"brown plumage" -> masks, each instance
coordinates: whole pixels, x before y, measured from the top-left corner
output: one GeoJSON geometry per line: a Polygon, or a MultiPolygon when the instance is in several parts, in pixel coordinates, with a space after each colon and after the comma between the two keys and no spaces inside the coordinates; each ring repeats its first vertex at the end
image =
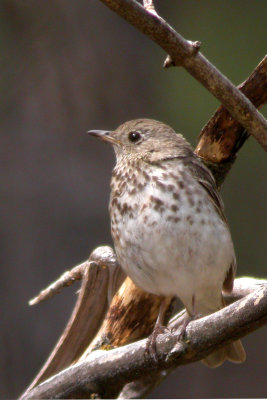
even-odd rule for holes
{"type": "MultiPolygon", "coordinates": [[[[184,304],[190,317],[207,315],[224,307],[222,289],[231,292],[236,269],[235,253],[220,194],[218,192],[212,174],[200,161],[193,152],[191,147],[182,135],[178,134],[170,127],[160,122],[146,119],[140,119],[124,123],[113,132],[91,131],[91,133],[113,144],[116,156],[116,165],[112,173],[110,206],[111,228],[117,257],[123,269],[139,287],[148,292],[164,296],[177,295],[184,304]]],[[[217,351],[203,361],[210,367],[220,366],[225,359],[235,362],[242,362],[246,359],[242,343],[238,341],[217,351]]]]}

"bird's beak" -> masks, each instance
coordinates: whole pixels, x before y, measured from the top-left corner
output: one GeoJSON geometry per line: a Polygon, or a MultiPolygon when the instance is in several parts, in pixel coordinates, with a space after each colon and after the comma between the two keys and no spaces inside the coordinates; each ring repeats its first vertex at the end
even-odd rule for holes
{"type": "Polygon", "coordinates": [[[121,144],[120,141],[116,140],[115,138],[110,135],[112,133],[110,131],[100,130],[89,130],[91,131],[87,131],[87,133],[98,138],[98,139],[109,142],[113,144],[121,144]]]}

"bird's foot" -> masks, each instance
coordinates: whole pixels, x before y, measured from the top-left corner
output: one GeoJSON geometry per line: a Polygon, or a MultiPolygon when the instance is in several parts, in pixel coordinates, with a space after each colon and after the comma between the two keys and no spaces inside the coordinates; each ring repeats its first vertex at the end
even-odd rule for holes
{"type": "Polygon", "coordinates": [[[158,335],[159,335],[167,331],[169,332],[169,330],[166,326],[160,325],[156,325],[154,328],[154,329],[150,336],[148,337],[145,350],[145,357],[152,356],[152,357],[156,363],[157,361],[158,363],[159,359],[156,346],[156,342],[158,335]]]}
{"type": "Polygon", "coordinates": [[[189,325],[189,323],[200,318],[202,318],[202,315],[200,314],[196,314],[194,315],[187,315],[187,316],[184,320],[181,325],[181,331],[179,335],[178,340],[180,341],[185,339],[187,326],[189,325]]]}

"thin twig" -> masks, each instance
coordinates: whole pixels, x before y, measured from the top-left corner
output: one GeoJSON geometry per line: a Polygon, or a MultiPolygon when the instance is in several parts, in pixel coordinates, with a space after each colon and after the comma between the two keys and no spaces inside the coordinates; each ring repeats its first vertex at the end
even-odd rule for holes
{"type": "Polygon", "coordinates": [[[134,377],[137,379],[158,370],[166,370],[175,366],[191,363],[202,359],[217,349],[244,336],[267,323],[267,285],[262,285],[258,290],[229,306],[213,314],[190,323],[187,328],[185,340],[180,341],[180,328],[173,335],[169,332],[158,336],[157,345],[158,361],[151,355],[144,356],[146,345],[146,339],[111,351],[104,351],[92,352],[87,359],[63,371],[37,387],[27,394],[23,399],[44,398],[97,397],[113,398],[115,393],[134,377]]]}
{"type": "Polygon", "coordinates": [[[213,65],[199,52],[199,45],[186,40],[179,34],[165,21],[160,17],[148,11],[141,5],[137,2],[132,0],[99,0],[154,41],[165,50],[170,57],[173,63],[177,66],[182,66],[219,100],[223,103],[233,118],[237,120],[247,131],[255,137],[265,150],[267,150],[267,123],[263,116],[259,113],[249,100],[213,65]]]}
{"type": "Polygon", "coordinates": [[[85,270],[88,266],[89,263],[90,262],[86,261],[73,268],[69,271],[64,272],[55,282],[51,283],[48,287],[43,290],[35,297],[29,301],[29,305],[35,305],[44,301],[50,298],[59,293],[64,287],[68,287],[78,280],[81,280],[85,270]]]}
{"type": "Polygon", "coordinates": [[[117,262],[114,251],[111,247],[107,246],[100,246],[95,249],[91,254],[88,260],[74,267],[69,271],[64,272],[57,280],[52,283],[46,288],[40,292],[37,296],[29,301],[29,305],[35,305],[48,299],[59,293],[64,287],[68,287],[73,284],[77,280],[81,280],[86,270],[89,266],[89,263],[95,261],[100,266],[107,266],[112,270],[116,266],[117,262]]]}

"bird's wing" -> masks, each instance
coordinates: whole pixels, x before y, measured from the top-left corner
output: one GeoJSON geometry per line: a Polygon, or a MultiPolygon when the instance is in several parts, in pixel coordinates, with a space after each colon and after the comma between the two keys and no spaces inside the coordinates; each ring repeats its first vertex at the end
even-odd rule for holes
{"type": "Polygon", "coordinates": [[[192,175],[201,186],[205,189],[209,196],[217,212],[223,221],[228,225],[228,223],[224,211],[224,205],[221,197],[216,186],[215,180],[212,174],[208,168],[194,155],[190,160],[185,159],[184,162],[187,167],[190,171],[192,175]]]}
{"type": "MultiPolygon", "coordinates": [[[[184,160],[187,167],[191,173],[201,186],[205,189],[209,196],[217,212],[229,229],[228,223],[224,211],[224,207],[222,199],[217,189],[215,180],[212,174],[208,168],[196,157],[198,156],[194,156],[189,160],[184,160]]],[[[227,292],[231,292],[233,288],[233,284],[236,270],[236,261],[235,257],[234,257],[228,271],[223,284],[223,289],[227,292]]]]}
{"type": "MultiPolygon", "coordinates": [[[[186,155],[175,154],[171,154],[164,159],[160,158],[160,164],[158,160],[157,160],[152,163],[160,166],[163,161],[167,163],[177,162],[177,158],[182,162],[190,173],[200,185],[204,188],[213,204],[215,209],[220,217],[229,230],[228,222],[224,212],[224,207],[222,199],[217,189],[215,180],[211,172],[197,157],[190,149],[186,155]]],[[[233,285],[236,269],[236,261],[234,255],[232,262],[227,272],[223,285],[223,289],[227,292],[232,292],[233,285]]]]}

